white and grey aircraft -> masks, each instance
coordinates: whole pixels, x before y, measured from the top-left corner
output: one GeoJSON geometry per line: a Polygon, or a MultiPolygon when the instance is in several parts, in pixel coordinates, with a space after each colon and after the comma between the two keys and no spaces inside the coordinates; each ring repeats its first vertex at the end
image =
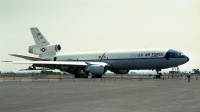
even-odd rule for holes
{"type": "Polygon", "coordinates": [[[117,74],[127,74],[131,70],[152,70],[161,71],[161,69],[164,69],[172,67],[176,67],[185,63],[189,61],[189,58],[181,52],[171,49],[162,49],[158,48],[154,49],[144,49],[122,50],[111,50],[105,51],[83,52],[73,53],[59,54],[55,54],[62,49],[59,44],[51,45],[38,29],[39,28],[30,28],[36,45],[29,46],[29,53],[35,54],[40,56],[38,57],[33,57],[15,54],[9,54],[13,56],[26,59],[31,61],[11,61],[15,64],[32,64],[32,67],[29,67],[29,70],[36,70],[41,67],[51,69],[56,69],[74,74],[76,78],[79,77],[83,74],[92,74],[97,77],[101,77],[107,70],[109,70],[117,74]]]}

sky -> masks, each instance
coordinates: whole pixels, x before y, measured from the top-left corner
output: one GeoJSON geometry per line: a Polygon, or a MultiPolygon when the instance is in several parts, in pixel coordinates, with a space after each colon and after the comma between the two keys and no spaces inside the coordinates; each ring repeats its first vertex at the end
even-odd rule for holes
{"type": "MultiPolygon", "coordinates": [[[[8,54],[17,54],[37,57],[37,55],[29,54],[28,51],[28,46],[35,44],[30,30],[31,27],[37,27],[48,40],[52,44],[61,44],[62,49],[59,53],[90,51],[114,50],[152,48],[165,48],[174,49],[182,52],[190,58],[189,62],[179,67],[181,71],[190,71],[195,68],[200,68],[200,47],[199,43],[200,37],[200,0],[0,0],[0,61],[10,60],[15,61],[24,61],[24,59],[9,56],[8,54]]],[[[26,68],[30,65],[21,65],[0,62],[0,71],[17,71],[22,68],[26,68]]]]}

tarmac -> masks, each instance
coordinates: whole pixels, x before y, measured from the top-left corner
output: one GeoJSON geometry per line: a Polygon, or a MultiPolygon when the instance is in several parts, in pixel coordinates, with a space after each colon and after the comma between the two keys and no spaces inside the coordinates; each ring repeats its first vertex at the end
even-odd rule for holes
{"type": "Polygon", "coordinates": [[[127,78],[122,80],[120,79],[106,79],[105,82],[98,79],[79,79],[75,79],[75,83],[73,80],[49,80],[51,81],[44,80],[32,82],[27,79],[22,79],[20,83],[20,81],[6,81],[4,82],[0,81],[0,112],[184,112],[200,112],[200,81],[194,79],[189,82],[185,79],[170,79],[164,80],[160,79],[154,80],[156,79],[145,79],[141,80],[135,79],[131,81],[131,80],[127,78]]]}

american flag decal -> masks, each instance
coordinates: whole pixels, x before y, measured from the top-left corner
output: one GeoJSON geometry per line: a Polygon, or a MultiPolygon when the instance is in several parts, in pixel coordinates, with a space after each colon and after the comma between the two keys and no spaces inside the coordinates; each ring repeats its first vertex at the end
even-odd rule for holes
{"type": "Polygon", "coordinates": [[[37,33],[37,36],[41,36],[41,34],[39,33],[37,33]]]}

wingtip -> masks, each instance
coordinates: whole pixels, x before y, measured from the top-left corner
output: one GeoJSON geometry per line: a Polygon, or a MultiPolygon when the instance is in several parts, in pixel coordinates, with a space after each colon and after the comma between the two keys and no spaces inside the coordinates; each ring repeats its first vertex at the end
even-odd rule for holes
{"type": "Polygon", "coordinates": [[[17,54],[7,54],[11,56],[12,56],[17,54]]]}
{"type": "Polygon", "coordinates": [[[1,61],[4,62],[14,62],[12,61],[1,61]]]}

